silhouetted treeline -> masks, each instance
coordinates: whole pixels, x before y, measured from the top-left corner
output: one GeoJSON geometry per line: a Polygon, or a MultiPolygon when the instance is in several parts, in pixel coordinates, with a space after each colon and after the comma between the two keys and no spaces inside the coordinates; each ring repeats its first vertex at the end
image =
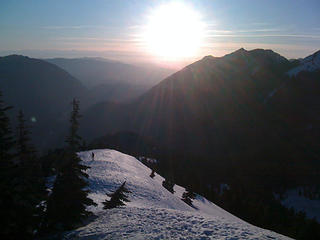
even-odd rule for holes
{"type": "Polygon", "coordinates": [[[81,164],[77,153],[83,146],[83,142],[78,134],[79,124],[78,120],[80,116],[79,111],[79,102],[74,99],[72,103],[73,108],[71,113],[70,122],[70,130],[66,140],[68,147],[50,152],[47,156],[37,157],[36,149],[31,142],[31,130],[24,116],[23,111],[20,110],[17,119],[17,124],[16,131],[12,131],[9,119],[7,113],[12,107],[7,106],[2,100],[2,96],[0,91],[0,188],[0,239],[30,239],[46,237],[50,235],[54,235],[81,225],[86,218],[92,214],[85,209],[89,205],[95,205],[94,201],[88,198],[88,190],[85,190],[87,183],[84,179],[89,176],[84,172],[88,167],[81,164]],[[48,177],[54,179],[53,186],[46,186],[48,183],[48,177]]]}
{"type": "Polygon", "coordinates": [[[46,194],[44,177],[41,163],[38,158],[34,147],[30,142],[30,137],[31,131],[27,125],[22,111],[19,112],[18,119],[18,124],[16,131],[12,131],[9,119],[7,113],[11,108],[2,101],[0,92],[0,184],[0,239],[33,239],[41,227],[44,215],[44,205],[43,203],[46,199],[46,194]]]}

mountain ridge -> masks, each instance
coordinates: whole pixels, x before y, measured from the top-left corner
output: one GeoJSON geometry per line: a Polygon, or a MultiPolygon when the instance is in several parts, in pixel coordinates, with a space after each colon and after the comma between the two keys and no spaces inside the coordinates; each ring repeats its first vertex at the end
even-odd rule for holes
{"type": "MultiPolygon", "coordinates": [[[[199,99],[204,103],[213,96],[219,94],[219,101],[222,105],[226,94],[218,91],[224,91],[231,95],[234,88],[243,88],[247,84],[252,85],[246,91],[251,91],[254,95],[248,93],[245,97],[247,103],[251,100],[251,95],[256,97],[259,101],[263,102],[264,98],[272,91],[274,86],[278,86],[282,81],[281,77],[274,77],[273,82],[267,81],[264,82],[256,80],[260,86],[253,82],[255,78],[265,79],[269,76],[270,78],[275,75],[269,73],[275,71],[275,65],[271,61],[267,62],[259,61],[257,66],[266,66],[267,70],[263,69],[254,73],[247,64],[247,59],[239,58],[232,54],[227,56],[218,58],[205,58],[187,66],[181,70],[173,74],[162,81],[132,103],[131,108],[136,108],[133,106],[140,106],[135,110],[131,110],[138,113],[136,114],[142,116],[143,113],[146,119],[149,115],[156,119],[156,112],[160,112],[163,116],[174,113],[171,111],[179,111],[178,109],[187,109],[194,113],[188,116],[195,114],[202,108],[202,112],[208,110],[203,107],[208,104],[197,103],[199,99]],[[174,103],[184,102],[183,106],[177,107],[169,112],[168,108],[174,103]],[[161,110],[152,110],[152,108],[157,108],[161,106],[161,110]],[[227,71],[228,75],[224,76],[223,73],[227,71]],[[158,104],[156,106],[150,105],[152,103],[158,104]],[[213,85],[215,80],[217,85],[213,85]],[[232,66],[238,66],[236,69],[232,66]],[[247,79],[248,75],[251,79],[247,79]],[[243,80],[236,80],[238,78],[243,80]]],[[[252,59],[260,59],[259,51],[249,51],[245,54],[252,54],[252,59]]],[[[132,129],[139,129],[139,127],[133,124],[132,129]]],[[[138,116],[133,116],[132,119],[140,118],[138,116]]],[[[153,122],[147,119],[143,122],[153,122]]],[[[253,60],[249,63],[257,64],[253,60]]],[[[285,64],[291,64],[287,60],[285,64]]],[[[145,132],[145,128],[139,130],[145,132]]],[[[282,69],[277,71],[285,72],[282,69]]],[[[217,108],[221,108],[215,103],[217,108]]],[[[289,67],[284,66],[285,70],[289,67]]]]}
{"type": "Polygon", "coordinates": [[[98,217],[87,225],[69,232],[65,234],[64,239],[87,239],[114,238],[121,239],[125,238],[130,239],[155,239],[164,238],[168,239],[173,238],[186,237],[195,239],[220,238],[224,236],[233,237],[239,239],[268,239],[272,238],[283,239],[291,239],[271,231],[255,227],[232,215],[198,194],[193,201],[195,208],[192,208],[181,200],[182,195],[185,189],[177,185],[174,186],[175,194],[171,193],[162,186],[162,182],[164,178],[157,174],[154,178],[149,177],[151,170],[136,159],[128,155],[112,150],[93,150],[85,152],[80,152],[79,155],[84,164],[91,167],[88,171],[89,177],[89,188],[91,192],[89,196],[98,203],[98,207],[91,209],[98,217]],[[103,210],[101,202],[106,198],[105,193],[112,191],[119,185],[121,185],[126,180],[126,185],[131,193],[127,195],[130,201],[124,207],[108,210],[103,210]],[[91,154],[93,151],[95,155],[95,160],[91,161],[91,154]]]}
{"type": "Polygon", "coordinates": [[[291,76],[295,76],[299,74],[301,72],[305,72],[305,71],[309,72],[320,71],[320,50],[300,60],[298,66],[288,71],[288,75],[291,76]]]}

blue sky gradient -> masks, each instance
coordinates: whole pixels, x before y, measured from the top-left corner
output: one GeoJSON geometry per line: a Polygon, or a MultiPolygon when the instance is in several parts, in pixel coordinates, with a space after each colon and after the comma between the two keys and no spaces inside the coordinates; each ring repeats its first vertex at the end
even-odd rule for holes
{"type": "MultiPolygon", "coordinates": [[[[36,57],[54,57],[61,56],[66,57],[97,56],[111,58],[129,62],[155,62],[156,58],[143,50],[143,43],[139,42],[139,36],[146,22],[148,13],[162,4],[173,1],[149,0],[87,0],[50,1],[32,0],[2,0],[0,6],[0,54],[20,53],[36,57]]],[[[314,0],[210,0],[180,0],[200,13],[207,26],[205,43],[198,55],[190,59],[184,59],[185,62],[190,62],[207,55],[221,56],[242,47],[247,49],[262,48],[273,49],[288,58],[304,57],[320,49],[320,0],[314,0]]]]}

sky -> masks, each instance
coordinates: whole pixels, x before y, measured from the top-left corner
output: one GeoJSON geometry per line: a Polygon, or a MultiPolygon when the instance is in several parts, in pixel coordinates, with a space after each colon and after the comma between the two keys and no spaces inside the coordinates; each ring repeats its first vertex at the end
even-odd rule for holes
{"type": "MultiPolygon", "coordinates": [[[[195,61],[207,55],[222,56],[242,47],[248,50],[258,48],[271,49],[288,58],[296,58],[305,57],[320,49],[320,0],[180,0],[176,1],[146,0],[50,0],[1,0],[0,7],[0,56],[16,53],[38,58],[61,57],[103,57],[131,63],[151,63],[174,67],[195,61]],[[196,13],[204,27],[200,45],[192,55],[173,59],[150,52],[144,39],[148,23],[159,7],[176,2],[187,7],[196,13]]],[[[176,8],[177,18],[179,18],[180,8],[176,8]]],[[[167,15],[160,15],[160,19],[166,20],[167,15]]],[[[186,26],[180,26],[187,29],[191,23],[187,22],[186,26]]]]}

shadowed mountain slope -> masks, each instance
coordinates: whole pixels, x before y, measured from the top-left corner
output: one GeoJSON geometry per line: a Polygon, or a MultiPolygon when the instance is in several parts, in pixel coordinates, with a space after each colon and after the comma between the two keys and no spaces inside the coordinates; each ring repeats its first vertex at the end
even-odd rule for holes
{"type": "Polygon", "coordinates": [[[65,71],[58,67],[45,61],[17,55],[11,55],[9,56],[0,58],[0,88],[3,93],[4,100],[15,108],[11,112],[12,120],[16,121],[16,114],[19,109],[23,110],[28,121],[28,124],[33,126],[33,135],[39,148],[47,146],[54,138],[56,142],[69,114],[70,101],[75,97],[79,97],[85,94],[87,90],[80,82],[65,71]]]}
{"type": "Polygon", "coordinates": [[[258,50],[248,51],[241,49],[233,53],[220,58],[208,56],[188,66],[164,80],[131,104],[114,107],[107,103],[97,105],[90,109],[84,118],[85,126],[89,127],[88,136],[96,136],[100,133],[94,129],[107,129],[104,131],[131,130],[145,136],[150,136],[169,147],[181,149],[185,148],[191,151],[211,151],[213,146],[222,146],[226,147],[233,144],[243,144],[242,137],[252,135],[250,141],[256,142],[257,138],[260,138],[264,127],[264,109],[263,102],[270,92],[289,77],[284,74],[291,67],[291,63],[280,55],[269,50],[258,50]],[[97,118],[97,126],[88,126],[88,123],[93,121],[97,118]]]}
{"type": "MultiPolygon", "coordinates": [[[[259,175],[261,179],[273,184],[281,179],[284,171],[289,174],[288,178],[292,183],[301,181],[293,175],[302,166],[315,161],[315,156],[311,151],[305,151],[303,141],[293,141],[292,136],[294,132],[292,126],[283,121],[281,110],[275,111],[276,107],[264,101],[274,89],[280,88],[284,83],[291,80],[287,72],[296,65],[270,50],[263,50],[259,49],[250,51],[242,49],[235,52],[220,58],[208,56],[188,66],[164,80],[145,94],[130,104],[119,104],[101,103],[89,109],[84,115],[82,126],[83,135],[90,139],[120,131],[130,131],[151,139],[160,147],[170,152],[177,152],[187,157],[202,158],[207,159],[208,170],[217,164],[222,164],[228,168],[247,174],[259,175]],[[252,166],[250,171],[259,166],[260,170],[248,173],[243,167],[248,164],[252,166]]],[[[282,98],[283,107],[287,104],[286,100],[282,98]]]]}

